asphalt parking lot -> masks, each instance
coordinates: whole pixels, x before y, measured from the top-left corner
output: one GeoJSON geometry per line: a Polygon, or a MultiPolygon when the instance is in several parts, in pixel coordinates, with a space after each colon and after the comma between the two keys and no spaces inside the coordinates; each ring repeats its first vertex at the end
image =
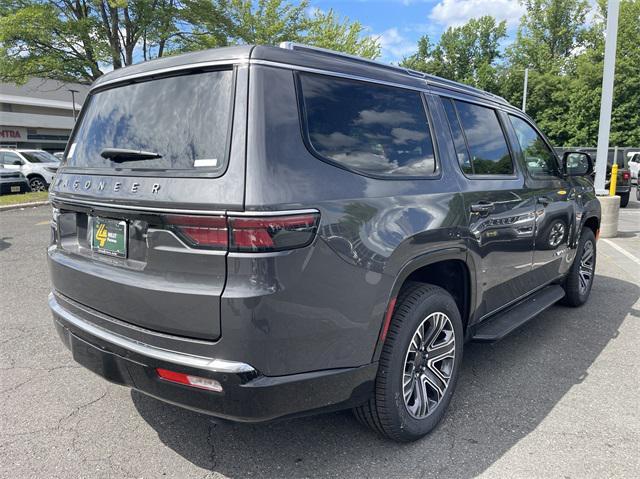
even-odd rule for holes
{"type": "Polygon", "coordinates": [[[514,478],[559,477],[567,478],[638,477],[640,455],[640,203],[634,201],[622,211],[619,238],[599,241],[597,276],[589,304],[577,310],[555,305],[510,337],[495,345],[470,344],[466,349],[463,370],[450,410],[440,427],[423,440],[407,445],[390,444],[358,424],[348,411],[257,426],[217,424],[208,417],[174,407],[105,381],[76,365],[56,335],[46,303],[49,286],[45,260],[49,231],[49,207],[0,212],[0,476],[10,478],[59,477],[387,477],[505,477],[514,478]]]}

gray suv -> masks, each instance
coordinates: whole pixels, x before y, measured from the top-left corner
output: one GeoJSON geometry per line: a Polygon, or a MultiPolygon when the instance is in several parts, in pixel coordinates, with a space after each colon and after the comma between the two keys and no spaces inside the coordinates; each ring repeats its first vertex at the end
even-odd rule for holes
{"type": "Polygon", "coordinates": [[[442,418],[453,393],[466,341],[495,342],[559,300],[576,307],[586,302],[593,282],[600,211],[589,176],[593,164],[586,153],[568,153],[560,160],[534,122],[500,97],[440,78],[288,42],[280,47],[237,46],[165,58],[113,71],[95,82],[73,133],[50,193],[54,211],[48,256],[53,289],[49,301],[58,333],[76,361],[107,379],[168,402],[230,420],[250,423],[353,407],[360,421],[393,440],[410,441],[427,434],[442,418]]]}

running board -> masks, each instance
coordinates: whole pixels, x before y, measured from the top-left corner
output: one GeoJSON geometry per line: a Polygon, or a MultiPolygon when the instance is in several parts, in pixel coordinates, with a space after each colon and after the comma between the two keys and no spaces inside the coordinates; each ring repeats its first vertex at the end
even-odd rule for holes
{"type": "Polygon", "coordinates": [[[543,288],[529,297],[503,312],[498,313],[496,316],[481,323],[477,328],[472,337],[472,341],[477,342],[495,342],[500,340],[554,304],[565,296],[564,289],[558,285],[550,285],[543,288]]]}

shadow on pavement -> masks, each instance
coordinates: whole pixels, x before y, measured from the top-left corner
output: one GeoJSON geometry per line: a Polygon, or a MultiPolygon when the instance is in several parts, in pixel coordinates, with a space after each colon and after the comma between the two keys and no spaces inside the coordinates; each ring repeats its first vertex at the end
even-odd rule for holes
{"type": "Polygon", "coordinates": [[[580,383],[587,377],[589,368],[611,339],[617,336],[620,325],[640,295],[640,288],[631,283],[600,275],[596,279],[590,302],[582,308],[574,309],[556,306],[547,311],[501,342],[492,346],[467,344],[461,377],[448,413],[440,426],[426,438],[411,444],[396,444],[382,439],[357,423],[349,411],[262,425],[216,424],[208,417],[166,404],[133,391],[132,401],[144,420],[156,430],[161,441],[181,456],[198,466],[231,477],[255,475],[262,477],[341,476],[473,477],[487,469],[513,446],[537,427],[572,386],[580,383]],[[599,314],[588,315],[599,307],[599,314]]]}

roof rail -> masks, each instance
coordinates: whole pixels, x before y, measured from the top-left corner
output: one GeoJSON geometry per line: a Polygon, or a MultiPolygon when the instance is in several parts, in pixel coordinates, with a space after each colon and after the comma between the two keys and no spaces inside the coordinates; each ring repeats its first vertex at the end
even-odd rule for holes
{"type": "Polygon", "coordinates": [[[340,58],[344,58],[380,67],[422,79],[429,84],[446,88],[462,91],[482,97],[487,97],[499,102],[508,103],[503,97],[494,94],[471,86],[418,71],[398,66],[387,64],[382,62],[361,57],[328,49],[289,41],[279,43],[279,47],[284,49],[323,54],[340,58]]]}

